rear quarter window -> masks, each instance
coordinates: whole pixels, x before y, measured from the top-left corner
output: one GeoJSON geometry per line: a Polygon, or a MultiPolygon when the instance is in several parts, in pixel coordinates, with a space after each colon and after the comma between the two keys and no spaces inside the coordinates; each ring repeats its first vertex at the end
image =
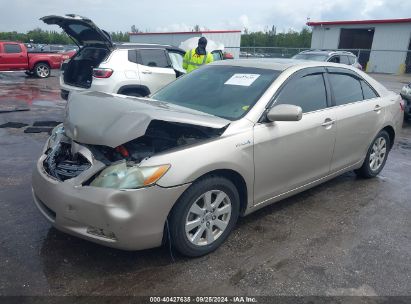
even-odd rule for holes
{"type": "Polygon", "coordinates": [[[135,63],[138,63],[137,58],[137,51],[135,50],[129,50],[128,53],[128,61],[135,63]]]}
{"type": "Polygon", "coordinates": [[[363,92],[364,97],[365,101],[366,99],[370,99],[375,98],[380,96],[375,92],[375,90],[368,85],[364,80],[360,80],[363,92]]]}
{"type": "Polygon", "coordinates": [[[356,59],[356,57],[352,56],[348,56],[349,64],[351,65],[355,63],[356,59]]]}
{"type": "Polygon", "coordinates": [[[344,55],[341,55],[340,58],[340,63],[349,65],[350,64],[348,56],[344,55]]]}

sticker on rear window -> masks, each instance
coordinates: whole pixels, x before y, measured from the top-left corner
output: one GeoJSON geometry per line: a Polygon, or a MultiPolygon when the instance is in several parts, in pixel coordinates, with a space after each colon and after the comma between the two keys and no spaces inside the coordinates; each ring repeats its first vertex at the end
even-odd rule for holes
{"type": "Polygon", "coordinates": [[[224,83],[227,85],[232,85],[245,86],[249,86],[261,75],[259,74],[235,74],[224,83]]]}

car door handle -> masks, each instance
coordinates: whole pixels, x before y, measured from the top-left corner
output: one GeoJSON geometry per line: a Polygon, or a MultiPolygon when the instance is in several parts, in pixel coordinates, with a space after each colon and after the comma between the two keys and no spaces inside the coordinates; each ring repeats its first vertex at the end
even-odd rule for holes
{"type": "Polygon", "coordinates": [[[335,122],[336,121],[329,118],[328,118],[320,125],[326,127],[333,125],[335,122]]]}
{"type": "Polygon", "coordinates": [[[378,105],[376,105],[374,109],[375,112],[377,112],[381,111],[382,107],[378,105]]]}
{"type": "Polygon", "coordinates": [[[147,70],[143,70],[142,73],[145,74],[152,74],[152,72],[147,70]]]}

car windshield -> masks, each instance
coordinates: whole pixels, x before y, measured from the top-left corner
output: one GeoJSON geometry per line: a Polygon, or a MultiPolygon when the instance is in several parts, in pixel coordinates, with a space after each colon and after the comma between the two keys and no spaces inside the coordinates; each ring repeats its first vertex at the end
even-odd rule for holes
{"type": "Polygon", "coordinates": [[[319,61],[327,61],[325,60],[329,57],[327,55],[315,54],[298,54],[294,56],[291,58],[296,59],[308,60],[319,61]]]}
{"type": "Polygon", "coordinates": [[[243,116],[257,101],[273,81],[277,78],[281,71],[248,67],[230,66],[221,66],[207,65],[184,76],[176,80],[153,95],[152,98],[158,100],[197,110],[213,115],[231,120],[236,120],[243,116]]]}

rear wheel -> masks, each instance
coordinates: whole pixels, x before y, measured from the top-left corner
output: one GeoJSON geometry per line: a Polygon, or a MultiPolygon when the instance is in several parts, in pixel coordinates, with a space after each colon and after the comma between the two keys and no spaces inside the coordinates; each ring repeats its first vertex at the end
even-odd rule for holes
{"type": "Polygon", "coordinates": [[[237,220],[239,212],[239,195],[237,190],[232,182],[224,178],[216,176],[212,176],[200,180],[193,184],[181,197],[172,211],[170,217],[170,223],[171,245],[184,255],[193,257],[207,254],[218,248],[228,236],[233,228],[237,220]]]}
{"type": "Polygon", "coordinates": [[[363,164],[361,168],[354,171],[357,175],[365,178],[369,178],[377,176],[382,170],[386,162],[388,155],[390,147],[390,138],[388,133],[384,129],[378,133],[378,134],[373,141],[370,146],[363,164]]]}
{"type": "Polygon", "coordinates": [[[50,76],[50,66],[46,63],[37,63],[34,68],[34,74],[39,78],[46,78],[50,76]]]}

